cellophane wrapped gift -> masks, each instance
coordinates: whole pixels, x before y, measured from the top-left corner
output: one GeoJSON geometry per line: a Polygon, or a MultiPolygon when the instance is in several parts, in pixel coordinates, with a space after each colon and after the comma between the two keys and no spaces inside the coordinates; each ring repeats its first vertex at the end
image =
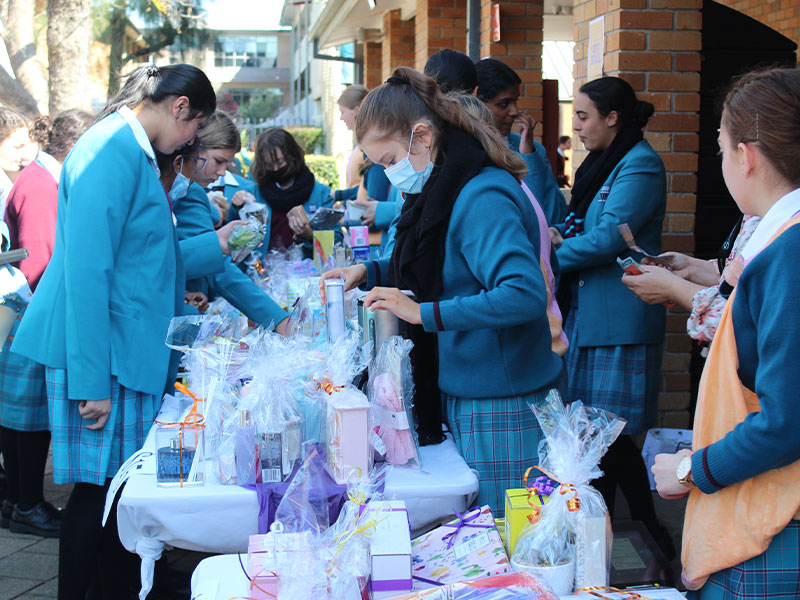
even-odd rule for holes
{"type": "Polygon", "coordinates": [[[491,510],[488,506],[474,507],[461,514],[457,514],[457,518],[413,540],[412,545],[413,560],[412,569],[414,589],[422,589],[506,573],[511,570],[507,556],[491,510]]]}
{"type": "Polygon", "coordinates": [[[608,513],[601,494],[590,485],[591,481],[603,475],[598,466],[600,459],[625,426],[625,421],[606,411],[586,406],[579,400],[565,407],[557,391],[551,391],[542,404],[530,404],[544,436],[539,445],[540,470],[558,484],[541,510],[541,517],[524,528],[512,557],[512,567],[535,574],[548,582],[556,593],[569,593],[575,587],[608,585],[612,535],[608,513]]]}
{"type": "Polygon", "coordinates": [[[384,341],[370,369],[369,398],[373,408],[374,432],[380,438],[385,449],[385,460],[393,465],[420,468],[419,445],[412,412],[414,385],[411,370],[410,354],[414,343],[399,336],[394,336],[384,341]]]}
{"type": "Polygon", "coordinates": [[[367,504],[361,518],[374,520],[374,530],[369,539],[371,558],[371,586],[373,600],[383,600],[412,590],[411,565],[411,533],[408,513],[405,503],[401,501],[373,500],[367,504]]]}
{"type": "Polygon", "coordinates": [[[262,243],[267,230],[267,219],[268,212],[266,206],[259,203],[252,202],[244,205],[239,212],[239,217],[246,222],[235,227],[231,233],[228,242],[231,253],[231,258],[234,263],[240,263],[246,258],[262,243]]]}
{"type": "Polygon", "coordinates": [[[559,600],[557,596],[540,580],[535,577],[525,573],[506,573],[506,574],[489,577],[466,582],[460,582],[419,591],[407,595],[397,596],[392,600],[542,600],[559,600]]]}

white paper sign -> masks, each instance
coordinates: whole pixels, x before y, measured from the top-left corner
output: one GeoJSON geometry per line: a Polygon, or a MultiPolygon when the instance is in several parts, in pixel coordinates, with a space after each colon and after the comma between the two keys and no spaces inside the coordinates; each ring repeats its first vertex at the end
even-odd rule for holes
{"type": "Polygon", "coordinates": [[[587,69],[587,75],[589,81],[603,77],[604,43],[604,16],[593,19],[589,24],[588,66],[587,69]]]}
{"type": "Polygon", "coordinates": [[[473,552],[478,550],[490,544],[490,539],[487,531],[483,531],[478,534],[468,539],[462,543],[454,547],[453,550],[455,557],[460,560],[473,552]]]}

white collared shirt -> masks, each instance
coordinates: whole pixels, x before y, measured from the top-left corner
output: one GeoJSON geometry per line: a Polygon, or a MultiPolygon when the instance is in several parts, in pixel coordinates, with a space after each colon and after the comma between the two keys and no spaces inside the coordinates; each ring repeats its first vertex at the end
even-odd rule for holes
{"type": "Polygon", "coordinates": [[[122,106],[117,111],[126,121],[131,128],[136,140],[148,157],[156,173],[157,177],[160,177],[160,171],[157,165],[155,153],[146,131],[141,123],[130,108],[126,106],[122,106]]]}
{"type": "Polygon", "coordinates": [[[800,187],[782,197],[769,209],[760,222],[752,236],[742,251],[742,257],[746,263],[756,256],[769,242],[779,229],[793,217],[796,213],[800,212],[800,187]]]}
{"type": "Polygon", "coordinates": [[[59,183],[62,166],[55,158],[44,151],[40,150],[36,158],[36,159],[51,175],[55,179],[56,183],[59,183]]]}

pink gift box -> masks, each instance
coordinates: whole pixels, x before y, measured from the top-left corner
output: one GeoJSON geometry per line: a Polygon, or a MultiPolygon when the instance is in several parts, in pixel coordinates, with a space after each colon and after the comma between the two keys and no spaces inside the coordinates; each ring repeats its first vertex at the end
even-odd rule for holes
{"type": "Polygon", "coordinates": [[[353,388],[347,388],[333,394],[328,408],[327,457],[327,469],[337,484],[345,484],[353,472],[364,475],[370,472],[369,424],[369,402],[362,392],[353,388]]]}
{"type": "Polygon", "coordinates": [[[488,505],[479,509],[475,507],[461,515],[462,523],[456,519],[425,534],[412,541],[412,575],[415,590],[419,590],[452,583],[471,580],[510,572],[511,568],[500,535],[495,526],[493,515],[488,505]]]}
{"type": "Polygon", "coordinates": [[[279,585],[279,580],[275,568],[275,559],[274,554],[270,551],[252,553],[248,555],[248,573],[250,581],[250,597],[257,600],[273,600],[278,597],[279,585]]]}

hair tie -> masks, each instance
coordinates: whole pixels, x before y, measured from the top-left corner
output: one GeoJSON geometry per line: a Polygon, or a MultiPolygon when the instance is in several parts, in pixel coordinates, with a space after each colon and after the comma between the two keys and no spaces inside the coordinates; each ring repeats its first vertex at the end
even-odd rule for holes
{"type": "Polygon", "coordinates": [[[147,67],[146,73],[148,77],[153,77],[158,75],[159,73],[159,69],[156,65],[151,65],[147,67]]]}
{"type": "Polygon", "coordinates": [[[396,76],[391,76],[386,80],[386,84],[395,85],[406,85],[409,83],[408,82],[396,76]]]}

